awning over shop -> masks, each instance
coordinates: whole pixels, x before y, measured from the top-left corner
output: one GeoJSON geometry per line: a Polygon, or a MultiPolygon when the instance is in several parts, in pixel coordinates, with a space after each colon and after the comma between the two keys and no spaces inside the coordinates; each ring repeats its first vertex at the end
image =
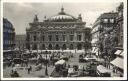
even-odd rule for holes
{"type": "Polygon", "coordinates": [[[108,69],[102,65],[98,65],[100,66],[97,66],[97,70],[101,73],[110,73],[112,71],[108,69]]]}
{"type": "Polygon", "coordinates": [[[117,55],[120,55],[122,51],[123,50],[118,50],[114,53],[117,55]]]}
{"type": "Polygon", "coordinates": [[[123,52],[119,55],[123,57],[124,56],[124,52],[123,52]]]}
{"type": "Polygon", "coordinates": [[[118,57],[112,61],[111,60],[111,64],[115,65],[115,66],[120,68],[123,69],[123,58],[120,58],[118,57]]]}
{"type": "Polygon", "coordinates": [[[63,65],[65,62],[65,60],[60,60],[56,62],[55,65],[63,65]]]}

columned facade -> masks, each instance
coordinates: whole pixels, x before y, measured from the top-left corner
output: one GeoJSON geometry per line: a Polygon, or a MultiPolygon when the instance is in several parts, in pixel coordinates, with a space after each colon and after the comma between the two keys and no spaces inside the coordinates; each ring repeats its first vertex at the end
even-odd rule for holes
{"type": "Polygon", "coordinates": [[[38,21],[38,18],[36,14],[34,20],[32,23],[29,23],[30,26],[31,27],[26,29],[27,36],[26,40],[27,38],[27,44],[26,44],[28,48],[28,49],[37,50],[45,50],[47,48],[49,50],[65,50],[69,49],[72,50],[76,49],[80,50],[84,49],[84,43],[85,25],[86,23],[82,21],[81,15],[78,16],[78,18],[76,18],[72,16],[65,13],[63,8],[62,7],[61,12],[60,12],[55,16],[48,18],[43,21],[42,22],[38,21]]]}

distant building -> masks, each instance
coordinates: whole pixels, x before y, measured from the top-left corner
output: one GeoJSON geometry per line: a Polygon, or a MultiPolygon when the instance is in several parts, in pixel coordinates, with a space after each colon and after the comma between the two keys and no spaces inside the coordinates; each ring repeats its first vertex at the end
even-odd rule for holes
{"type": "Polygon", "coordinates": [[[37,14],[35,17],[33,22],[28,24],[30,25],[30,28],[27,28],[26,31],[27,36],[26,41],[27,39],[26,45],[28,49],[37,50],[37,49],[41,50],[45,50],[47,48],[49,50],[58,50],[63,49],[61,50],[66,50],[68,49],[73,50],[75,49],[80,50],[84,49],[84,45],[85,41],[84,39],[86,30],[85,24],[87,23],[85,22],[82,21],[81,13],[77,18],[73,16],[66,13],[65,14],[64,8],[61,8],[61,11],[56,15],[49,18],[46,18],[46,16],[45,16],[45,20],[41,22],[39,20],[37,16],[37,14]]]}
{"type": "Polygon", "coordinates": [[[96,55],[102,54],[101,53],[103,50],[102,46],[103,47],[102,41],[103,42],[105,35],[111,32],[116,26],[116,18],[118,14],[115,12],[110,12],[108,13],[104,13],[99,16],[99,18],[97,18],[97,19],[93,25],[92,30],[92,40],[93,38],[92,43],[93,48],[92,52],[96,53],[96,55]]]}
{"type": "Polygon", "coordinates": [[[15,36],[15,40],[16,46],[14,46],[18,49],[22,50],[26,48],[26,35],[17,35],[15,36]]]}
{"type": "Polygon", "coordinates": [[[3,18],[3,50],[9,50],[14,49],[15,45],[15,30],[11,22],[9,21],[5,18],[3,18]]]}

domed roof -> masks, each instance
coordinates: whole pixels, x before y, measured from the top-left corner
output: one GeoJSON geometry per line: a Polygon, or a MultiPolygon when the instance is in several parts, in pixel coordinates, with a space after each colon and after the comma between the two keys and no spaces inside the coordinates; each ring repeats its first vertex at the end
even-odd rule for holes
{"type": "Polygon", "coordinates": [[[59,22],[63,22],[76,21],[76,18],[70,15],[65,13],[64,10],[63,6],[61,9],[61,12],[56,15],[49,18],[48,21],[59,22]]]}

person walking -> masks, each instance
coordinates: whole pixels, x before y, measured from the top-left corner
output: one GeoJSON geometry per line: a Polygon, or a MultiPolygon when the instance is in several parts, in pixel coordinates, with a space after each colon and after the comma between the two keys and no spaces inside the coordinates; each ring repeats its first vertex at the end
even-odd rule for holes
{"type": "Polygon", "coordinates": [[[13,76],[13,74],[14,72],[12,68],[10,75],[12,78],[13,76]]]}
{"type": "Polygon", "coordinates": [[[28,73],[29,75],[32,70],[32,67],[31,65],[28,69],[28,73]]]}
{"type": "Polygon", "coordinates": [[[30,68],[28,68],[28,74],[30,74],[30,68]]]}
{"type": "Polygon", "coordinates": [[[14,71],[14,77],[19,77],[19,73],[16,71],[14,71]]]}

